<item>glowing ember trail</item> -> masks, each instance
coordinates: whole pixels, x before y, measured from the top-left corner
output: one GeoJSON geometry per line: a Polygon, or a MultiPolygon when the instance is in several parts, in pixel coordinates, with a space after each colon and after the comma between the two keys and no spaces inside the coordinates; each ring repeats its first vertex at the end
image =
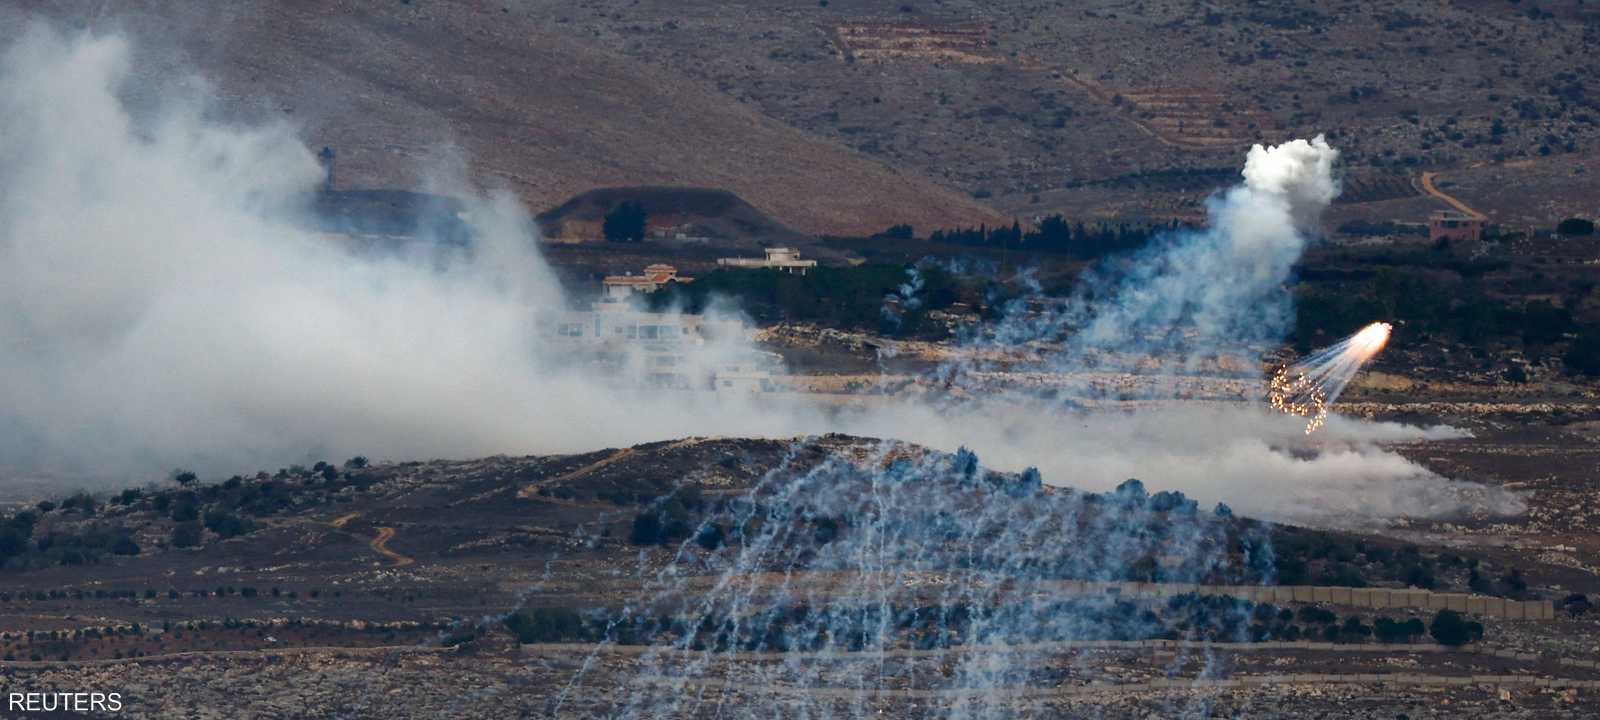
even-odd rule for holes
{"type": "Polygon", "coordinates": [[[1280,368],[1272,379],[1269,391],[1269,402],[1275,410],[1309,419],[1305,431],[1308,435],[1324,424],[1330,407],[1364,364],[1382,350],[1389,338],[1392,327],[1389,323],[1376,322],[1369,325],[1348,338],[1293,365],[1280,368]]]}

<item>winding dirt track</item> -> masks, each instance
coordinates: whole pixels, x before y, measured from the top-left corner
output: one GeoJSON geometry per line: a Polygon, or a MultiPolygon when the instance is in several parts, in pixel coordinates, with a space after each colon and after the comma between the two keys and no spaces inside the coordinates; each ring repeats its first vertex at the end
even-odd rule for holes
{"type": "Polygon", "coordinates": [[[400,567],[409,565],[414,563],[414,559],[387,548],[388,541],[393,538],[396,532],[395,528],[384,526],[378,528],[378,533],[369,544],[372,550],[381,554],[393,561],[393,567],[400,567]]]}
{"type": "MultiPolygon", "coordinates": [[[[394,567],[403,567],[414,563],[415,559],[397,552],[387,547],[387,543],[396,535],[396,528],[385,526],[380,526],[376,536],[369,541],[369,547],[375,552],[391,560],[394,567]]],[[[335,519],[329,523],[331,527],[342,530],[350,521],[358,517],[361,513],[349,513],[335,519]]]]}
{"type": "Polygon", "coordinates": [[[1487,216],[1464,203],[1459,199],[1440,190],[1435,185],[1434,180],[1438,174],[1434,172],[1423,172],[1420,178],[1420,184],[1423,191],[1432,196],[1450,205],[1455,209],[1478,220],[1486,220],[1487,216]]]}

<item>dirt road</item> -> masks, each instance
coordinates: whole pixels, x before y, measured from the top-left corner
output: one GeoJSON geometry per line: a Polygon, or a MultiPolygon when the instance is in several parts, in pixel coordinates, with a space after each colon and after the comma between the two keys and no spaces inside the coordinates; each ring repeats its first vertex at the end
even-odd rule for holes
{"type": "Polygon", "coordinates": [[[1438,189],[1433,181],[1438,174],[1434,172],[1423,172],[1420,179],[1420,185],[1424,192],[1450,205],[1460,212],[1479,220],[1486,220],[1487,216],[1467,205],[1461,200],[1438,189]]]}
{"type": "MultiPolygon", "coordinates": [[[[414,558],[406,556],[387,547],[387,543],[396,535],[396,528],[385,526],[377,527],[377,534],[369,543],[369,547],[375,552],[391,560],[394,567],[401,567],[415,563],[414,558]]],[[[360,515],[360,513],[351,513],[338,517],[328,524],[337,529],[342,529],[352,520],[360,515]]]]}

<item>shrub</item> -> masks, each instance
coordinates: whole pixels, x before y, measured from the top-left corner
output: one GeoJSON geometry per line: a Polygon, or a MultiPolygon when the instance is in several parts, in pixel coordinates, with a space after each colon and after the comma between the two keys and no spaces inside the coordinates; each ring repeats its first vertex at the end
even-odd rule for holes
{"type": "Polygon", "coordinates": [[[1431,569],[1425,565],[1421,564],[1417,564],[1410,567],[1407,572],[1405,579],[1408,585],[1419,588],[1427,589],[1431,589],[1435,587],[1436,583],[1434,575],[1431,569]]]}
{"type": "Polygon", "coordinates": [[[174,527],[171,537],[171,543],[177,548],[186,548],[200,545],[203,538],[203,529],[199,523],[190,521],[181,523],[174,527]]]}
{"type": "Polygon", "coordinates": [[[77,509],[84,515],[88,516],[94,514],[97,508],[97,504],[94,497],[85,492],[78,492],[62,501],[61,506],[62,509],[77,509]]]}
{"type": "Polygon", "coordinates": [[[1592,377],[1600,377],[1600,325],[1590,325],[1579,329],[1577,336],[1563,357],[1564,364],[1573,372],[1592,377]]]}
{"type": "Polygon", "coordinates": [[[663,543],[662,528],[659,516],[654,512],[647,510],[636,515],[632,523],[630,535],[630,542],[635,545],[654,545],[663,543]]]}
{"type": "Polygon", "coordinates": [[[1561,220],[1557,227],[1557,231],[1562,235],[1569,236],[1589,236],[1594,234],[1595,230],[1595,226],[1594,222],[1583,218],[1574,217],[1561,220]]]}
{"type": "Polygon", "coordinates": [[[1420,619],[1412,618],[1402,622],[1380,617],[1374,621],[1373,630],[1375,636],[1380,642],[1389,643],[1397,643],[1410,642],[1427,632],[1426,628],[1420,619]]]}
{"type": "Polygon", "coordinates": [[[1514,596],[1519,596],[1527,591],[1527,583],[1518,569],[1513,568],[1502,578],[1502,582],[1505,586],[1510,594],[1514,596]]]}
{"type": "Polygon", "coordinates": [[[116,540],[111,549],[112,553],[118,555],[126,555],[131,556],[140,554],[141,550],[140,546],[130,538],[126,536],[122,536],[116,540]]]}
{"type": "Polygon", "coordinates": [[[220,510],[211,510],[206,513],[204,523],[205,527],[223,538],[231,538],[249,532],[252,528],[252,524],[247,520],[220,510]]]}
{"type": "Polygon", "coordinates": [[[582,620],[576,611],[566,608],[538,608],[528,612],[513,613],[504,620],[504,624],[517,638],[520,643],[557,642],[555,641],[587,639],[582,620]]]}
{"type": "Polygon", "coordinates": [[[699,546],[708,551],[713,551],[721,547],[724,543],[725,539],[724,532],[719,524],[713,523],[709,523],[702,527],[696,538],[696,542],[699,546]]]}
{"type": "Polygon", "coordinates": [[[1482,638],[1483,628],[1479,623],[1466,621],[1459,612],[1448,610],[1440,610],[1429,625],[1429,634],[1440,644],[1453,647],[1463,645],[1482,638]]]}
{"type": "Polygon", "coordinates": [[[200,511],[198,505],[193,502],[182,502],[173,509],[170,517],[175,522],[182,523],[194,521],[200,519],[200,511]]]}

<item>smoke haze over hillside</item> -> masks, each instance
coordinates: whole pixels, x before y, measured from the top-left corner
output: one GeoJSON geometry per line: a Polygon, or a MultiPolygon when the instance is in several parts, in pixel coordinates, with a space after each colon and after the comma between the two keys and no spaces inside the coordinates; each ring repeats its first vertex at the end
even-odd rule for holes
{"type": "MultiPolygon", "coordinates": [[[[503,192],[482,197],[449,172],[433,172],[430,182],[466,199],[463,220],[478,238],[469,251],[373,258],[353,254],[298,221],[322,171],[291,125],[231,125],[211,119],[204,94],[162,100],[152,113],[133,115],[122,97],[132,57],[128,40],[116,35],[64,35],[39,25],[5,52],[0,86],[0,473],[147,479],[178,465],[224,474],[361,453],[385,459],[576,451],[698,434],[775,435],[843,430],[974,449],[990,464],[1013,469],[1036,464],[1050,483],[1104,488],[1128,476],[1269,515],[1449,513],[1483,497],[1462,499],[1462,488],[1373,443],[1439,437],[1441,432],[1344,420],[1330,424],[1322,452],[1308,458],[1287,453],[1298,422],[1243,408],[1180,407],[1159,412],[1079,413],[1036,403],[940,408],[915,400],[836,419],[803,401],[776,405],[728,395],[642,393],[552,353],[537,331],[539,319],[565,304],[524,209],[503,192]]],[[[1014,312],[996,331],[997,342],[1021,343],[1082,328],[1050,367],[1070,371],[1105,349],[1167,357],[1180,367],[1225,354],[1258,360],[1259,347],[1281,339],[1289,305],[1284,286],[1321,209],[1334,197],[1334,150],[1319,138],[1250,152],[1243,185],[1214,199],[1210,230],[1166,239],[1148,253],[1090,276],[1086,292],[1041,317],[1014,312]]],[[[705,367],[741,348],[709,344],[690,356],[705,367]]],[[[1515,510],[1514,499],[1495,495],[1488,505],[1515,510]]]]}

